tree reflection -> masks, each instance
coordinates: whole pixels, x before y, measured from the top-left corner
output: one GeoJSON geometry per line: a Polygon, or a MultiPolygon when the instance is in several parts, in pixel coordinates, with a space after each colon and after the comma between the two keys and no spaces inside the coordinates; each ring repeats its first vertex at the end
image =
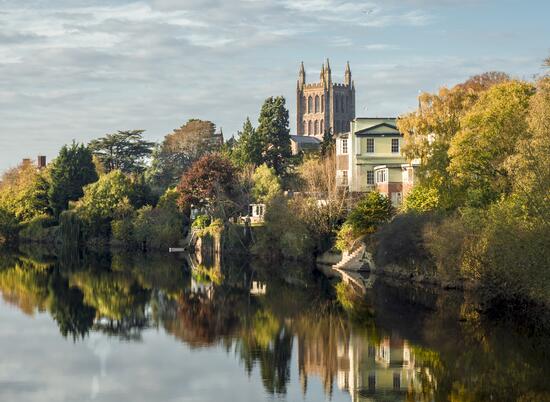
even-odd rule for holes
{"type": "Polygon", "coordinates": [[[292,353],[296,354],[298,367],[296,371],[303,393],[307,394],[311,376],[319,378],[326,396],[331,397],[337,389],[348,393],[352,401],[388,400],[405,401],[543,401],[549,399],[550,346],[548,334],[518,333],[513,326],[496,324],[478,313],[475,302],[462,294],[379,285],[365,295],[357,293],[343,285],[335,286],[324,278],[302,267],[252,265],[242,261],[225,261],[219,268],[224,279],[219,283],[197,280],[183,260],[164,256],[114,255],[96,255],[80,252],[72,254],[66,252],[62,258],[0,254],[0,291],[4,300],[30,315],[47,311],[57,324],[62,335],[76,342],[95,331],[129,340],[139,340],[145,328],[157,327],[193,348],[221,345],[241,362],[247,375],[260,377],[266,392],[273,395],[286,395],[291,379],[292,353]]]}

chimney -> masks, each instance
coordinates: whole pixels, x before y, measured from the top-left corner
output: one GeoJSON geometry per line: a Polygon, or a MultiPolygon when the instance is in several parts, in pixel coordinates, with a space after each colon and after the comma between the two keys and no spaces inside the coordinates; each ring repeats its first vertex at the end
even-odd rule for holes
{"type": "Polygon", "coordinates": [[[47,165],[46,156],[43,155],[39,155],[37,158],[37,165],[38,169],[44,169],[46,166],[47,165]]]}

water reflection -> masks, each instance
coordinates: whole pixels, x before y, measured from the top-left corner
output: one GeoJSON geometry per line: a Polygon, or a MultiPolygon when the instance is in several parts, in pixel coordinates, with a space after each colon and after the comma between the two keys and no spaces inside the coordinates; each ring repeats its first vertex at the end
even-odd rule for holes
{"type": "Polygon", "coordinates": [[[486,323],[461,295],[426,291],[397,289],[377,284],[364,295],[346,293],[346,300],[337,300],[340,296],[325,277],[311,270],[282,264],[276,267],[236,260],[219,262],[214,267],[194,266],[181,256],[66,254],[57,257],[40,254],[0,254],[0,290],[3,300],[30,317],[47,312],[56,323],[62,336],[73,342],[80,342],[92,333],[138,343],[147,329],[157,329],[194,349],[210,349],[221,346],[229,358],[235,357],[251,379],[256,369],[265,392],[285,400],[292,382],[298,382],[304,400],[319,382],[326,399],[360,401],[475,401],[498,400],[545,401],[550,397],[550,370],[547,335],[520,334],[509,328],[486,323]]]}

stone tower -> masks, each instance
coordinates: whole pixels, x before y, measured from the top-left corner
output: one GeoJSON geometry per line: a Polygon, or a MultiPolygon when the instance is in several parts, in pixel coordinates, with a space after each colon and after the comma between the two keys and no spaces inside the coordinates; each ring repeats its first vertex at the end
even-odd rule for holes
{"type": "Polygon", "coordinates": [[[349,131],[350,123],[355,117],[355,90],[349,63],[346,66],[343,84],[333,83],[329,59],[322,65],[319,82],[306,84],[306,74],[303,63],[301,63],[297,85],[297,135],[304,135],[313,136],[322,139],[325,132],[329,129],[332,134],[336,134],[349,131]]]}

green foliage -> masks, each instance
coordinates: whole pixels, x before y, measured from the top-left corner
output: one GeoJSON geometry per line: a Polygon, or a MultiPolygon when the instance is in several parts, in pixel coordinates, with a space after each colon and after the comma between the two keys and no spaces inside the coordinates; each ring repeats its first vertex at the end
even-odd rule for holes
{"type": "Polygon", "coordinates": [[[57,222],[52,216],[46,215],[41,215],[35,217],[31,220],[23,224],[19,236],[21,241],[41,243],[55,243],[57,240],[57,235],[58,231],[57,222]]]}
{"type": "Polygon", "coordinates": [[[268,202],[281,192],[281,185],[280,180],[277,176],[274,169],[267,166],[267,164],[263,164],[255,170],[253,177],[254,185],[252,193],[257,202],[264,203],[268,202]]]}
{"type": "Polygon", "coordinates": [[[85,187],[83,197],[75,204],[75,211],[85,224],[86,234],[87,238],[101,237],[108,238],[110,234],[111,224],[112,220],[127,211],[133,209],[129,201],[135,196],[135,190],[131,180],[120,171],[115,170],[103,176],[96,182],[85,187]]]}
{"type": "Polygon", "coordinates": [[[83,194],[83,187],[90,183],[95,182],[98,178],[94,163],[93,163],[91,151],[83,145],[74,143],[70,146],[63,146],[58,156],[52,164],[50,172],[50,186],[48,192],[49,205],[57,218],[62,212],[67,209],[70,201],[77,201],[83,194]]]}
{"type": "Polygon", "coordinates": [[[352,247],[353,243],[357,238],[355,231],[350,223],[345,222],[338,231],[335,244],[336,249],[343,251],[350,249],[352,247]]]}
{"type": "Polygon", "coordinates": [[[256,243],[253,247],[253,252],[267,259],[278,259],[282,258],[295,259],[307,259],[312,256],[314,245],[307,229],[303,222],[298,219],[294,219],[292,212],[285,198],[281,196],[277,196],[270,201],[266,207],[265,220],[265,225],[258,230],[256,243]]]}
{"type": "Polygon", "coordinates": [[[200,215],[195,218],[195,219],[192,224],[193,229],[204,229],[210,225],[211,220],[209,216],[207,215],[200,215]]]}
{"type": "Polygon", "coordinates": [[[247,118],[239,135],[230,153],[231,159],[236,166],[243,167],[250,165],[259,166],[263,160],[262,154],[263,144],[262,139],[252,125],[249,118],[247,118]]]}
{"type": "Polygon", "coordinates": [[[83,223],[80,217],[73,211],[65,211],[60,214],[59,220],[59,239],[62,246],[77,246],[83,243],[83,223]]]}
{"type": "Polygon", "coordinates": [[[0,208],[0,246],[7,245],[13,245],[17,240],[19,229],[17,218],[14,214],[7,210],[0,208]]]}
{"type": "Polygon", "coordinates": [[[409,212],[424,213],[437,210],[441,208],[440,194],[437,188],[432,188],[421,185],[415,185],[404,201],[403,210],[409,212]]]}
{"type": "Polygon", "coordinates": [[[262,143],[262,160],[266,163],[268,167],[273,168],[278,176],[283,176],[287,171],[287,166],[292,156],[291,149],[289,123],[289,115],[285,105],[285,98],[281,97],[271,97],[265,100],[260,113],[259,120],[259,124],[257,128],[257,133],[262,143]]]}
{"type": "Polygon", "coordinates": [[[347,217],[346,222],[350,227],[355,238],[374,233],[380,225],[390,220],[394,212],[391,202],[388,197],[385,196],[376,191],[371,191],[360,200],[351,211],[347,217]]]}
{"type": "Polygon", "coordinates": [[[131,130],[129,131],[119,131],[91,141],[88,147],[98,159],[101,163],[106,174],[114,170],[119,170],[125,173],[142,173],[145,169],[146,158],[151,155],[154,143],[150,142],[144,140],[142,135],[145,130],[131,130]]]}

